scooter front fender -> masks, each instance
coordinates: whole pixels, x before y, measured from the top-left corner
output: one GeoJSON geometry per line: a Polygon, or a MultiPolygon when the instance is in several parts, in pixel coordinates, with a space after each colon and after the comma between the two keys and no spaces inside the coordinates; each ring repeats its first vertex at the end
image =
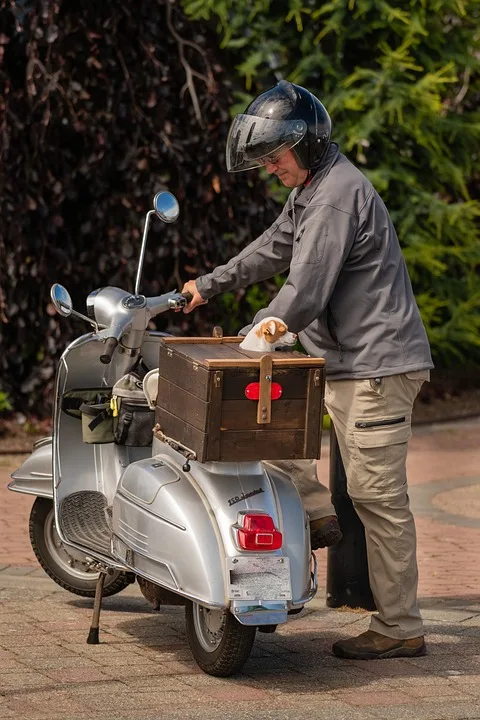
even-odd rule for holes
{"type": "Polygon", "coordinates": [[[8,485],[8,489],[15,492],[53,499],[52,443],[52,437],[47,437],[36,442],[31,454],[27,457],[20,467],[11,474],[12,480],[8,485]]]}

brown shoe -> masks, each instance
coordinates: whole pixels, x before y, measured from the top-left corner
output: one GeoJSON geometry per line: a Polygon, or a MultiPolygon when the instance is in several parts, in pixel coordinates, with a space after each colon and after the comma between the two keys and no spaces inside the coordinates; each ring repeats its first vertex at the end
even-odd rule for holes
{"type": "Polygon", "coordinates": [[[413,657],[425,655],[427,651],[423,636],[410,639],[398,639],[390,638],[371,630],[369,630],[356,637],[345,640],[338,641],[332,645],[332,650],[335,655],[343,658],[367,660],[376,659],[382,659],[398,657],[413,657]]]}
{"type": "Polygon", "coordinates": [[[310,522],[311,549],[314,550],[338,544],[342,539],[343,535],[337,517],[333,515],[334,516],[326,516],[310,522]]]}

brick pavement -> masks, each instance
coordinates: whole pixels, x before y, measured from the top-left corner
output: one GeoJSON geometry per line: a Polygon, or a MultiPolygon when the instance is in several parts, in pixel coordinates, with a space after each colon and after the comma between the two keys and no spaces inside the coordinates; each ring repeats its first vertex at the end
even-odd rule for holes
{"type": "Polygon", "coordinates": [[[95,718],[106,720],[181,720],[218,720],[262,718],[284,720],[391,720],[456,720],[480,718],[480,605],[443,601],[423,603],[430,652],[426,657],[372,662],[346,661],[333,657],[329,651],[333,639],[364,631],[368,623],[368,613],[326,609],[321,599],[312,601],[307,610],[271,635],[258,634],[252,654],[241,673],[232,678],[220,679],[204,675],[192,660],[184,632],[183,608],[170,606],[154,614],[133,585],[115,597],[105,599],[101,617],[100,645],[94,647],[85,643],[91,616],[92,601],[68,595],[47,578],[15,577],[0,572],[0,717],[21,720],[84,720],[95,718]]]}
{"type": "Polygon", "coordinates": [[[185,639],[182,607],[168,607],[154,614],[134,586],[105,601],[101,619],[101,645],[92,647],[85,643],[93,602],[64,593],[37,568],[28,541],[28,516],[32,499],[5,491],[12,460],[0,457],[0,718],[80,720],[101,717],[105,720],[144,718],[217,720],[261,718],[316,720],[361,720],[390,719],[443,720],[480,719],[480,566],[478,555],[480,536],[479,508],[480,486],[480,422],[474,421],[436,428],[415,428],[409,455],[409,476],[418,532],[421,605],[426,627],[430,655],[423,658],[368,662],[339,660],[328,651],[333,640],[363,631],[368,624],[369,613],[327,609],[324,604],[325,553],[319,553],[319,594],[307,610],[271,635],[258,634],[252,655],[238,677],[222,680],[203,675],[192,661],[185,639]]]}

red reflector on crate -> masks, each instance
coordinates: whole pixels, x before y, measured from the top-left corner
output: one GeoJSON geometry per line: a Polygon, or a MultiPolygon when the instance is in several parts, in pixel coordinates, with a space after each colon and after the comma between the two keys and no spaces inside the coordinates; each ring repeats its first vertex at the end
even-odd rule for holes
{"type": "MultiPolygon", "coordinates": [[[[248,384],[245,389],[245,395],[247,399],[254,400],[259,400],[260,385],[258,382],[254,382],[248,384]]],[[[271,399],[275,400],[279,399],[282,395],[283,390],[281,385],[276,382],[271,382],[271,399]]]]}
{"type": "Polygon", "coordinates": [[[247,550],[275,550],[281,548],[283,540],[282,534],[276,529],[272,518],[268,514],[255,513],[250,514],[245,514],[243,518],[243,527],[238,530],[238,541],[241,548],[247,550]]]}

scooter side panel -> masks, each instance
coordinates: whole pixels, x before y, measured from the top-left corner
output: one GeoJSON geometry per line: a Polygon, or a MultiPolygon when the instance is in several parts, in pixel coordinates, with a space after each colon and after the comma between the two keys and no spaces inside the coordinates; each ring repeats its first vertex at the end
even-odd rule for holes
{"type": "MultiPolygon", "coordinates": [[[[166,564],[185,594],[202,600],[207,604],[225,603],[227,592],[226,587],[225,558],[250,554],[237,547],[233,528],[241,518],[238,513],[250,511],[266,512],[272,517],[277,527],[284,535],[285,541],[282,549],[268,554],[288,556],[290,560],[293,605],[305,598],[310,590],[310,555],[307,518],[299,495],[295,487],[284,474],[266,474],[262,463],[216,463],[202,464],[191,462],[189,472],[183,472],[184,458],[164,443],[154,442],[154,449],[158,454],[150,460],[152,466],[160,460],[177,470],[179,481],[166,483],[159,477],[158,482],[161,487],[152,502],[146,502],[147,490],[142,490],[143,498],[132,499],[125,489],[131,473],[137,473],[141,467],[146,478],[145,463],[136,463],[129,467],[122,478],[113,506],[113,532],[134,551],[154,555],[159,563],[166,564]]],[[[157,578],[150,573],[148,578],[171,587],[165,580],[164,569],[159,569],[157,578]]],[[[144,484],[150,486],[150,479],[144,484]]],[[[133,565],[140,573],[140,567],[133,565]]]]}
{"type": "Polygon", "coordinates": [[[202,502],[197,492],[182,471],[165,456],[158,456],[130,464],[122,476],[112,507],[113,548],[118,558],[134,571],[175,591],[204,603],[225,606],[224,555],[221,536],[216,531],[216,525],[208,505],[202,502]]]}

